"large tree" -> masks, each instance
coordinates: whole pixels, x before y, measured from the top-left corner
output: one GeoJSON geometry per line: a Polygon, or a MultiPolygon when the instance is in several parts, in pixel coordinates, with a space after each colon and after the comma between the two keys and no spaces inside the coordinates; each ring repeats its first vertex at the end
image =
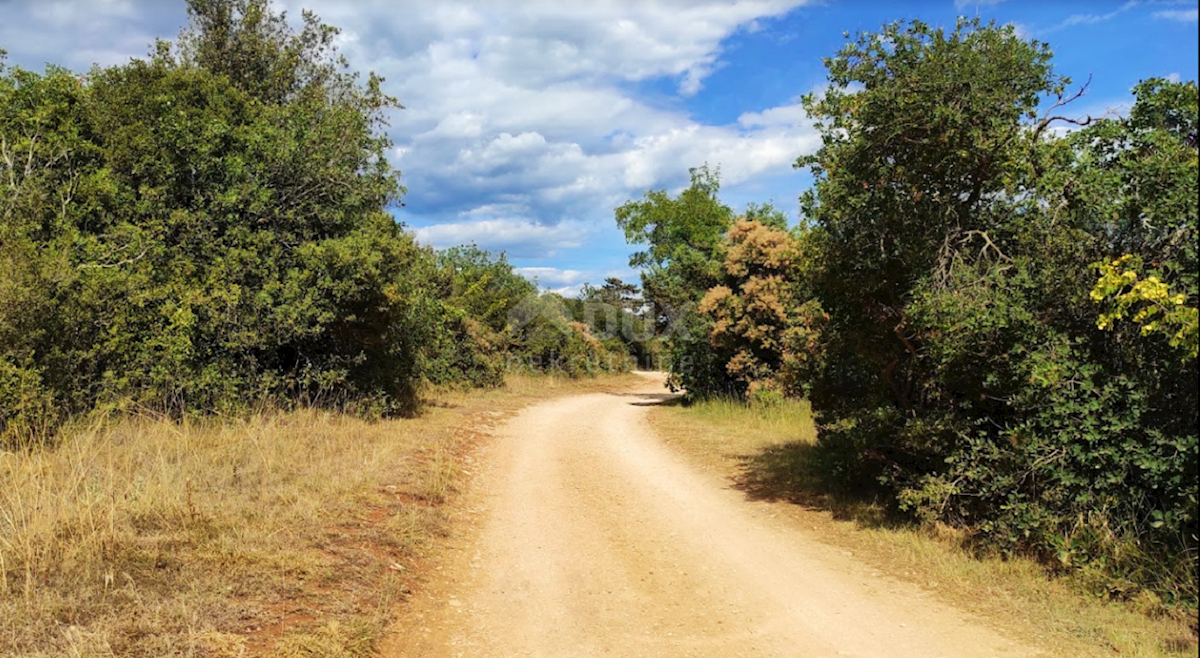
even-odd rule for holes
{"type": "Polygon", "coordinates": [[[734,211],[719,200],[719,174],[704,166],[691,169],[691,185],[675,197],[662,190],[648,191],[641,200],[627,202],[615,210],[616,222],[625,233],[628,242],[647,246],[630,257],[630,266],[641,269],[643,297],[655,315],[659,333],[667,336],[671,372],[670,385],[700,395],[727,391],[728,384],[724,366],[708,349],[709,320],[694,311],[706,291],[720,281],[725,234],[733,223],[734,211]]]}
{"type": "MultiPolygon", "coordinates": [[[[823,367],[809,382],[820,427],[821,452],[833,483],[851,489],[884,487],[900,506],[924,518],[966,524],[984,541],[1008,550],[1030,550],[1074,567],[1087,564],[1116,581],[1151,583],[1178,596],[1195,587],[1196,474],[1187,464],[1196,459],[1196,361],[1170,346],[1170,337],[1122,325],[1110,334],[1096,328],[1101,311],[1091,299],[1096,264],[1127,253],[1142,259],[1166,285],[1177,286],[1177,306],[1196,307],[1196,225],[1195,86],[1155,82],[1139,86],[1129,119],[1099,121],[1069,116],[1068,81],[1053,74],[1046,45],[1020,38],[1013,29],[963,20],[951,31],[912,22],[861,35],[828,61],[830,90],[804,99],[824,138],[822,149],[796,163],[813,169],[816,185],[800,200],[820,239],[814,291],[829,317],[822,335],[823,367]],[[1088,126],[1063,139],[1047,128],[1059,120],[1088,126]]],[[[1122,294],[1118,284],[1096,294],[1122,294]]]]}
{"type": "Polygon", "coordinates": [[[399,410],[412,403],[415,383],[436,371],[439,380],[457,375],[447,354],[475,348],[467,330],[448,306],[431,251],[419,247],[389,213],[404,192],[385,155],[391,143],[381,128],[397,102],[382,91],[379,77],[352,74],[333,46],[335,31],[307,12],[298,31],[261,0],[195,0],[188,5],[191,22],[174,45],[159,41],[153,56],[79,77],[57,68],[42,74],[0,68],[0,264],[0,318],[0,369],[0,432],[26,424],[36,406],[53,415],[87,410],[98,404],[139,404],[174,410],[238,408],[253,400],[346,402],[376,412],[399,410]]]}

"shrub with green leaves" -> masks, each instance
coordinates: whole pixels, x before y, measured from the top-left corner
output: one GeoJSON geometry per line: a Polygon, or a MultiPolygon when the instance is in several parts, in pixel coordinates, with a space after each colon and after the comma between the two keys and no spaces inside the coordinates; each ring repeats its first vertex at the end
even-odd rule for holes
{"type": "Polygon", "coordinates": [[[525,298],[536,293],[536,286],[516,273],[504,254],[494,255],[474,245],[466,245],[443,250],[436,255],[438,294],[445,307],[444,318],[425,370],[425,376],[434,383],[492,387],[502,385],[507,357],[513,349],[508,331],[509,313],[525,298]]]}
{"type": "Polygon", "coordinates": [[[630,368],[630,356],[620,348],[612,349],[593,334],[590,326],[575,317],[568,300],[554,293],[526,296],[510,311],[508,328],[510,345],[507,360],[509,370],[573,377],[591,376],[604,372],[623,372],[630,368]]]}
{"type": "Polygon", "coordinates": [[[405,191],[385,156],[390,144],[382,129],[386,111],[399,106],[373,74],[361,80],[335,52],[335,30],[307,12],[296,30],[264,0],[193,0],[188,7],[191,23],[174,46],[160,41],[152,57],[80,76],[54,67],[42,74],[0,67],[0,326],[0,434],[22,434],[69,414],[105,407],[145,406],[164,411],[236,411],[259,401],[320,403],[352,407],[369,414],[403,412],[415,403],[415,386],[424,379],[495,383],[499,366],[486,327],[496,318],[444,280],[433,252],[418,246],[388,212],[405,191]]]}
{"type": "MultiPolygon", "coordinates": [[[[1010,28],[963,20],[952,32],[913,22],[861,35],[827,63],[831,86],[823,96],[808,95],[804,103],[825,137],[822,149],[796,163],[813,169],[816,187],[801,199],[820,242],[813,282],[815,296],[830,317],[822,332],[820,368],[806,375],[820,429],[819,458],[832,487],[879,490],[916,517],[965,525],[982,545],[1040,555],[1061,568],[1078,571],[1115,596],[1150,587],[1170,602],[1196,606],[1197,524],[1197,361],[1176,331],[1139,330],[1136,324],[1109,323],[1123,307],[1168,300],[1172,309],[1197,307],[1196,84],[1150,80],[1136,88],[1137,100],[1128,118],[1100,120],[1061,138],[1047,129],[1055,119],[1038,113],[1043,100],[1068,104],[1067,80],[1054,75],[1046,45],[1023,40],[1010,28]],[[1171,297],[1117,297],[1108,310],[1095,304],[1096,265],[1126,254],[1152,266],[1145,275],[1171,291],[1171,297]]],[[[1122,292],[1100,279],[1100,299],[1122,292]]]]}
{"type": "Polygon", "coordinates": [[[717,395],[735,393],[738,385],[727,377],[724,361],[711,351],[707,341],[712,329],[710,319],[694,311],[708,289],[719,283],[725,236],[734,219],[733,210],[719,200],[719,173],[704,166],[690,170],[691,185],[674,198],[661,189],[647,192],[641,200],[627,202],[615,210],[616,224],[623,230],[628,242],[646,246],[630,257],[630,267],[642,268],[642,287],[645,300],[653,308],[658,333],[666,335],[670,374],[669,383],[674,390],[684,389],[691,395],[717,395]]]}

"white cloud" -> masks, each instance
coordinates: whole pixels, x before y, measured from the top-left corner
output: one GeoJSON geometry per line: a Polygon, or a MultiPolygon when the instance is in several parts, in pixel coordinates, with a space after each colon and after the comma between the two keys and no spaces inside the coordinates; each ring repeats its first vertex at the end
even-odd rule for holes
{"type": "Polygon", "coordinates": [[[478,219],[440,224],[419,228],[414,231],[418,239],[437,248],[473,243],[487,250],[498,252],[506,252],[509,256],[519,258],[537,258],[552,257],[560,250],[580,247],[592,231],[576,222],[562,222],[556,225],[546,225],[523,219],[500,218],[496,219],[478,219]]]}
{"type": "Polygon", "coordinates": [[[310,8],[327,21],[356,33],[356,43],[393,52],[416,53],[435,44],[452,44],[463,49],[481,69],[508,81],[523,80],[532,86],[591,76],[637,81],[661,76],[700,79],[719,57],[721,41],[740,26],[748,26],[757,19],[780,15],[803,2],[795,0],[740,0],[733,2],[669,0],[657,2],[594,1],[587,3],[565,3],[543,0],[480,2],[433,0],[405,2],[401,11],[389,0],[363,0],[352,4],[331,0],[286,1],[281,5],[310,8]]]}
{"type": "MultiPolygon", "coordinates": [[[[437,3],[435,10],[420,2],[400,16],[390,3],[367,1],[350,6],[317,2],[312,8],[325,20],[345,29],[343,44],[352,63],[384,74],[388,89],[407,106],[390,119],[408,194],[406,213],[456,222],[467,214],[549,228],[569,217],[611,227],[611,208],[652,188],[674,188],[686,182],[686,169],[706,162],[720,167],[725,185],[736,185],[762,174],[788,173],[795,158],[818,147],[819,139],[797,104],[744,114],[735,125],[706,125],[679,111],[648,102],[630,91],[627,83],[662,77],[675,81],[681,94],[699,92],[707,75],[720,66],[721,40],[755,21],[782,14],[799,1],[695,2],[670,1],[657,3],[599,2],[565,9],[556,3],[521,3],[521,11],[496,11],[511,4],[437,3]]],[[[423,239],[447,240],[463,227],[440,233],[421,231],[423,239]]],[[[559,253],[566,247],[548,242],[541,251],[559,253]]],[[[543,231],[534,234],[552,242],[555,236],[543,231]]],[[[522,253],[538,251],[523,241],[522,253]]]]}
{"type": "Polygon", "coordinates": [[[1080,25],[1087,25],[1096,24],[1109,21],[1125,13],[1139,4],[1137,0],[1129,0],[1116,9],[1112,11],[1102,14],[1075,14],[1071,15],[1059,24],[1043,32],[1047,33],[1057,31],[1065,28],[1080,25]]]}
{"type": "Polygon", "coordinates": [[[588,280],[590,274],[579,270],[554,268],[555,267],[523,267],[514,269],[518,274],[528,279],[536,281],[541,287],[570,287],[579,286],[588,280]]]}
{"type": "MultiPolygon", "coordinates": [[[[36,2],[31,10],[32,16],[58,28],[65,28],[82,23],[88,17],[79,10],[79,2],[63,1],[36,2]]],[[[115,18],[128,19],[134,14],[134,9],[131,2],[108,0],[99,0],[93,4],[93,10],[106,18],[115,18]]]]}
{"type": "Polygon", "coordinates": [[[59,0],[35,2],[0,1],[0,46],[8,50],[13,63],[38,71],[48,64],[60,65],[84,72],[94,64],[105,66],[125,63],[132,57],[146,55],[156,37],[174,37],[186,19],[184,4],[124,0],[59,0]]]}
{"type": "Polygon", "coordinates": [[[802,124],[808,119],[803,106],[798,104],[775,107],[759,112],[752,112],[744,113],[738,117],[738,124],[746,128],[763,127],[794,126],[802,124]]]}
{"type": "MultiPolygon", "coordinates": [[[[294,21],[305,7],[342,31],[337,42],[354,67],[383,74],[385,89],[407,107],[389,116],[394,159],[409,190],[403,215],[411,224],[445,223],[416,230],[421,240],[439,246],[471,241],[533,259],[579,247],[590,236],[613,231],[612,208],[650,188],[677,189],[686,182],[688,168],[705,163],[720,167],[725,187],[791,172],[793,159],[818,147],[817,135],[797,104],[748,112],[729,125],[707,125],[675,107],[673,98],[649,98],[636,91],[643,82],[668,83],[680,98],[702,92],[709,76],[723,65],[723,42],[738,31],[751,32],[809,0],[597,0],[580,4],[548,1],[384,0],[275,0],[294,21]]],[[[2,4],[21,13],[21,21],[0,23],[0,44],[26,40],[9,48],[84,69],[93,60],[108,64],[145,53],[156,35],[173,37],[186,20],[181,3],[134,0],[115,1],[65,0],[56,3],[2,4]]]]}
{"type": "Polygon", "coordinates": [[[554,293],[567,297],[579,296],[585,284],[600,285],[609,277],[617,278],[623,281],[638,283],[638,274],[631,270],[584,270],[550,267],[521,267],[513,269],[516,273],[536,283],[541,291],[554,293]]]}
{"type": "Polygon", "coordinates": [[[1186,22],[1196,23],[1200,18],[1200,9],[1194,8],[1183,10],[1167,10],[1157,11],[1153,13],[1153,18],[1160,19],[1188,23],[1186,22]]]}
{"type": "Polygon", "coordinates": [[[460,111],[448,115],[441,120],[434,129],[425,134],[431,137],[450,139],[467,139],[480,137],[483,133],[486,123],[485,118],[480,114],[467,111],[460,111]]]}
{"type": "Polygon", "coordinates": [[[1009,23],[1014,29],[1015,34],[1019,39],[1026,40],[1032,39],[1033,31],[1030,27],[1023,23],[1015,21],[1009,23]]]}

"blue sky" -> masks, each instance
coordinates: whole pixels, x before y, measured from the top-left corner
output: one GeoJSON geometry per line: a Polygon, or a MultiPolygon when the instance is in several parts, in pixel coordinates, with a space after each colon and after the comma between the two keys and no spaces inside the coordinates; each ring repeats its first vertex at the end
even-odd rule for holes
{"type": "MultiPolygon", "coordinates": [[[[770,201],[796,219],[798,197],[811,180],[790,163],[820,146],[797,97],[826,83],[821,58],[831,56],[844,44],[843,33],[877,29],[887,21],[913,19],[951,27],[959,14],[1014,24],[1022,35],[1050,43],[1057,72],[1080,82],[1092,78],[1087,94],[1070,108],[1078,116],[1127,111],[1133,84],[1154,76],[1197,79],[1197,5],[1196,1],[1064,2],[1016,0],[887,2],[766,0],[493,1],[275,0],[295,18],[306,7],[342,30],[340,46],[356,68],[375,70],[387,78],[386,88],[407,107],[391,116],[392,157],[409,191],[396,216],[425,243],[440,247],[469,242],[508,253],[512,262],[547,288],[569,293],[610,276],[638,279],[626,263],[630,249],[613,222],[613,208],[654,188],[677,191],[687,184],[687,169],[705,163],[722,169],[722,199],[739,210],[749,202],[770,201]]],[[[174,37],[187,19],[182,0],[0,0],[0,48],[9,51],[9,63],[40,70],[47,62],[82,70],[94,63],[115,64],[146,53],[155,36],[174,37]]]]}

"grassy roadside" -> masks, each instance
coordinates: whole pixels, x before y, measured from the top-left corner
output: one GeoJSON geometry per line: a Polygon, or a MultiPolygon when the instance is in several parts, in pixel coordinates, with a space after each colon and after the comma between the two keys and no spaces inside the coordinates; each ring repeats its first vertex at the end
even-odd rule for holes
{"type": "Polygon", "coordinates": [[[976,559],[963,549],[962,538],[948,528],[925,529],[889,522],[878,506],[856,501],[833,500],[813,493],[805,474],[805,453],[816,437],[807,402],[790,402],[771,408],[754,409],[737,402],[711,401],[688,406],[669,404],[655,408],[650,421],[664,439],[698,465],[733,479],[749,498],[787,503],[780,508],[822,541],[849,551],[889,576],[918,583],[952,604],[994,621],[1007,632],[1034,639],[1058,656],[1127,656],[1157,658],[1197,655],[1196,639],[1186,621],[1143,615],[1134,606],[1105,603],[1081,593],[1064,580],[1050,580],[1040,566],[1027,560],[976,559]]]}
{"type": "Polygon", "coordinates": [[[420,418],[367,422],[329,412],[264,413],[246,419],[177,423],[139,417],[74,428],[55,449],[26,454],[0,452],[0,655],[24,658],[70,656],[340,657],[371,655],[385,626],[416,581],[413,567],[447,525],[440,506],[454,493],[462,458],[497,421],[527,404],[558,395],[620,385],[622,376],[577,381],[516,377],[504,389],[487,392],[438,392],[420,418]]]}

